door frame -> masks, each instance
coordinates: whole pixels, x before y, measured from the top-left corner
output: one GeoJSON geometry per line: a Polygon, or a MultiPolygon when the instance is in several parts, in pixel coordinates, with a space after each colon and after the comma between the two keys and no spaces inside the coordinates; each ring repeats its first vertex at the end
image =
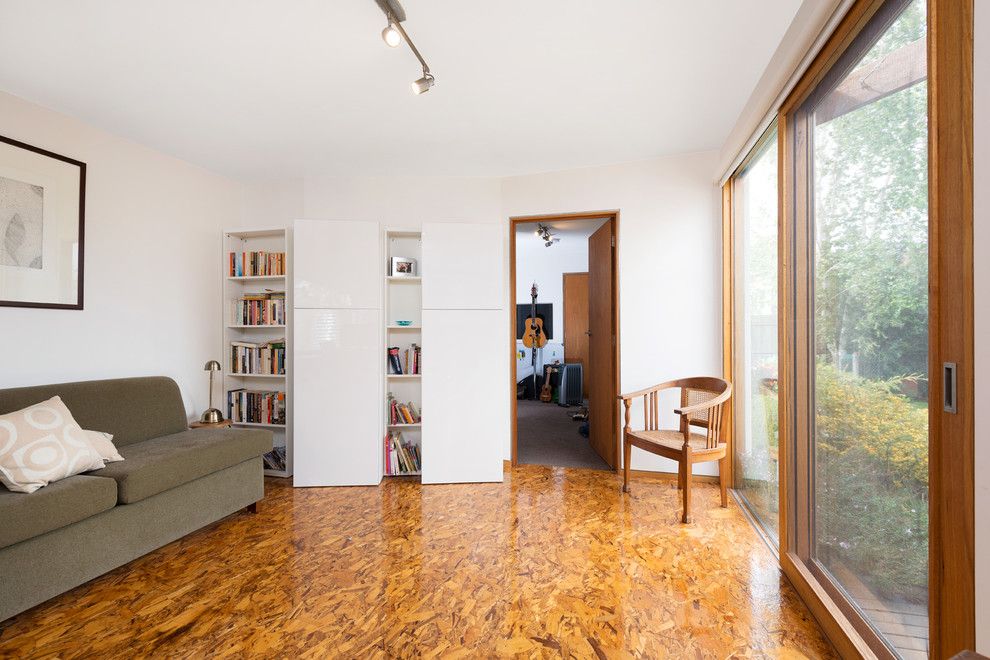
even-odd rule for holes
{"type": "MultiPolygon", "coordinates": [[[[615,376],[612,386],[613,405],[617,410],[621,379],[620,370],[620,349],[621,345],[619,319],[619,279],[618,275],[620,259],[618,234],[620,210],[606,210],[608,211],[549,214],[509,217],[509,293],[510,303],[508,311],[511,353],[509,380],[511,407],[510,413],[511,445],[511,466],[518,465],[518,446],[516,383],[516,316],[516,225],[524,223],[545,222],[562,222],[606,218],[610,225],[613,244],[612,283],[612,328],[615,339],[612,354],[613,367],[615,376]]],[[[612,440],[614,469],[617,473],[621,468],[618,414],[616,414],[613,426],[612,440]]]]}

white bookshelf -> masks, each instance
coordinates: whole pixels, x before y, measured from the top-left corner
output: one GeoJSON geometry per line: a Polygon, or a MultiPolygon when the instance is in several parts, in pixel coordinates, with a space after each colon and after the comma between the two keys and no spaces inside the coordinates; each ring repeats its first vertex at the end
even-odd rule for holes
{"type": "MultiPolygon", "coordinates": [[[[422,347],[422,233],[417,230],[395,229],[386,228],[384,235],[385,242],[384,257],[384,333],[385,343],[382,363],[385,376],[384,434],[400,432],[403,440],[417,446],[422,458],[422,423],[391,425],[386,395],[391,394],[401,403],[412,402],[422,413],[422,374],[391,374],[389,369],[387,353],[389,347],[398,346],[402,355],[414,343],[422,347]],[[393,276],[390,272],[392,257],[408,257],[416,260],[415,276],[393,276]],[[409,325],[398,325],[399,320],[410,321],[409,325]]],[[[383,457],[383,476],[416,477],[421,476],[421,470],[388,475],[387,457],[383,457]]]]}
{"type": "Polygon", "coordinates": [[[223,287],[223,306],[222,310],[223,340],[221,363],[223,367],[223,397],[220,405],[225,417],[229,417],[228,392],[239,389],[281,392],[285,394],[286,407],[285,424],[267,424],[234,420],[233,426],[241,428],[261,428],[273,431],[275,447],[285,447],[285,470],[264,469],[267,476],[290,477],[293,471],[291,371],[291,320],[292,316],[290,276],[292,265],[289,235],[285,227],[239,230],[224,230],[222,237],[221,267],[223,287]],[[257,373],[232,373],[232,342],[238,341],[259,344],[284,338],[286,347],[285,374],[257,373]],[[269,292],[285,292],[286,323],[275,325],[244,325],[233,320],[233,303],[248,293],[269,292]],[[229,252],[282,252],[286,253],[286,275],[261,275],[231,276],[229,270],[229,252]]]}

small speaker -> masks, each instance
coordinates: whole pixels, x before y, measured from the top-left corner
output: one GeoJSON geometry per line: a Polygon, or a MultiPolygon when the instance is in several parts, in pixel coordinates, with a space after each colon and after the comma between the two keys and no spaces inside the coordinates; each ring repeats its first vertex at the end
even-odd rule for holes
{"type": "Polygon", "coordinates": [[[579,405],[583,405],[583,397],[582,393],[583,385],[583,370],[581,364],[564,364],[560,376],[560,381],[558,397],[558,403],[563,406],[579,405]]]}

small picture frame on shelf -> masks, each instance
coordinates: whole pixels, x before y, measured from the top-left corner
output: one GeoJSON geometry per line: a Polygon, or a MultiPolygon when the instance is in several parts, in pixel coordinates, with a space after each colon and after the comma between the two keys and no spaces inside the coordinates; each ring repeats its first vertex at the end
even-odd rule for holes
{"type": "Polygon", "coordinates": [[[390,275],[393,277],[416,277],[416,260],[412,258],[402,257],[392,257],[390,265],[390,275]]]}

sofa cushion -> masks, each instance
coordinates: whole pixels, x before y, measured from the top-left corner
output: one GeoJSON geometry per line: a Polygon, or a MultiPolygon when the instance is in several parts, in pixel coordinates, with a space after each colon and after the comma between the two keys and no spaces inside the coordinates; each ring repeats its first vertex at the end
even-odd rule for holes
{"type": "Polygon", "coordinates": [[[87,474],[115,479],[118,486],[118,502],[122,504],[134,503],[156,494],[262,455],[272,449],[272,435],[270,431],[255,429],[203,429],[185,431],[119,447],[119,451],[125,460],[87,474]]]}
{"type": "Polygon", "coordinates": [[[29,494],[12,492],[0,487],[0,549],[82,520],[112,508],[117,504],[117,486],[115,480],[85,475],[79,475],[60,480],[29,494]]]}

